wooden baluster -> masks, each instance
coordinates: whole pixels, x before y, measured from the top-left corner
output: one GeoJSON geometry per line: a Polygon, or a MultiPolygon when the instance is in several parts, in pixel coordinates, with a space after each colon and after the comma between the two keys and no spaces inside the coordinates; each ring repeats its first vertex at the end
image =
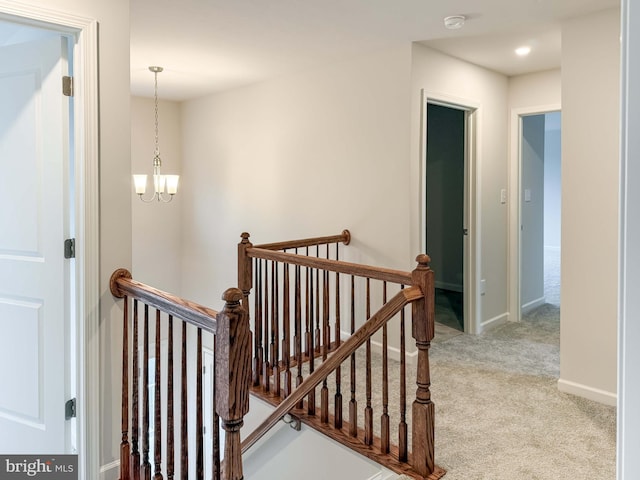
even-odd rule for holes
{"type": "MultiPolygon", "coordinates": [[[[372,391],[371,366],[371,341],[369,336],[366,342],[366,405],[364,413],[364,422],[365,434],[364,443],[370,446],[373,442],[373,410],[371,404],[372,391]]],[[[369,320],[371,316],[370,305],[370,279],[366,278],[366,319],[369,320]]]]}
{"type": "MultiPolygon", "coordinates": [[[[213,440],[213,480],[221,480],[221,462],[220,433],[220,419],[216,409],[216,378],[217,372],[216,372],[215,363],[212,374],[213,377],[212,382],[213,416],[213,430],[212,434],[213,440]]],[[[215,334],[213,337],[214,353],[217,349],[217,337],[215,334]]],[[[248,317],[247,319],[248,323],[250,321],[248,317]]]]}
{"type": "MultiPolygon", "coordinates": [[[[314,306],[313,271],[315,270],[307,268],[307,320],[306,324],[307,350],[307,354],[309,357],[309,376],[315,371],[315,342],[313,338],[314,330],[314,324],[313,315],[315,311],[314,306]]],[[[307,397],[307,413],[310,415],[315,415],[316,411],[316,389],[314,388],[307,397]]],[[[306,247],[306,253],[309,257],[309,247],[306,247]]]]}
{"type": "Polygon", "coordinates": [[[156,309],[155,340],[155,374],[154,397],[154,438],[155,442],[154,449],[154,457],[155,469],[154,480],[163,480],[163,476],[161,470],[161,465],[162,459],[161,452],[162,448],[161,437],[161,367],[161,325],[160,321],[161,317],[161,311],[156,309]]]}
{"type": "Polygon", "coordinates": [[[181,394],[180,437],[181,451],[180,456],[181,460],[180,469],[180,474],[182,479],[187,479],[189,470],[188,439],[188,389],[187,366],[187,324],[183,320],[182,324],[181,353],[181,394]]]}
{"type": "MultiPolygon", "coordinates": [[[[302,369],[303,356],[302,337],[302,312],[301,289],[301,267],[297,265],[295,267],[295,341],[294,341],[297,366],[296,387],[298,387],[303,382],[302,369]]],[[[302,400],[297,406],[297,408],[303,408],[302,400]]]]}
{"type": "Polygon", "coordinates": [[[173,315],[168,315],[168,340],[167,363],[167,458],[166,462],[167,468],[167,480],[173,480],[174,476],[175,449],[174,438],[174,426],[175,422],[174,417],[174,382],[173,378],[174,374],[173,370],[174,366],[173,326],[173,315]]]}
{"type": "Polygon", "coordinates": [[[151,465],[149,459],[150,440],[149,435],[149,373],[148,369],[149,363],[149,307],[145,304],[144,313],[143,338],[143,390],[143,460],[141,469],[141,476],[143,480],[150,480],[151,476],[151,465]]]}
{"type": "Polygon", "coordinates": [[[291,340],[290,325],[291,321],[290,316],[290,299],[289,268],[289,264],[284,264],[283,281],[284,282],[283,289],[283,326],[284,330],[282,344],[282,356],[284,364],[284,396],[286,397],[290,395],[292,388],[292,381],[290,367],[290,350],[291,340]]]}
{"type": "MultiPolygon", "coordinates": [[[[327,359],[327,356],[330,343],[329,314],[329,272],[323,270],[323,328],[322,351],[322,359],[324,363],[327,359]]],[[[328,423],[329,419],[329,393],[327,383],[328,381],[326,376],[323,380],[321,391],[321,419],[322,423],[328,423]]]]}
{"type": "MultiPolygon", "coordinates": [[[[311,318],[311,314],[313,310],[313,306],[311,304],[311,294],[313,290],[313,277],[310,269],[306,266],[306,274],[304,278],[305,284],[305,331],[304,335],[305,345],[305,349],[304,354],[311,358],[312,345],[313,323],[309,327],[309,322],[314,322],[311,318]]],[[[309,246],[306,249],[306,255],[309,256],[309,246]]]]}
{"type": "Polygon", "coordinates": [[[271,345],[272,349],[271,355],[272,363],[272,369],[274,380],[274,393],[279,397],[281,388],[280,383],[280,366],[279,343],[279,325],[280,321],[279,316],[279,293],[278,266],[277,262],[272,262],[271,277],[272,288],[271,315],[271,331],[272,341],[271,345]]]}
{"type": "MultiPolygon", "coordinates": [[[[314,316],[315,310],[314,305],[317,300],[314,294],[314,268],[307,274],[310,278],[309,293],[310,300],[309,301],[308,321],[309,333],[308,342],[309,376],[315,371],[315,355],[314,324],[315,326],[314,316]]],[[[315,415],[316,395],[315,387],[309,394],[307,400],[307,411],[309,415],[315,415]]]]}
{"type": "Polygon", "coordinates": [[[203,373],[202,350],[202,330],[198,327],[197,334],[196,359],[196,401],[195,405],[196,411],[196,480],[204,480],[204,443],[203,412],[204,408],[203,397],[203,373]]]}
{"type": "MultiPolygon", "coordinates": [[[[389,453],[390,447],[390,421],[388,413],[388,356],[387,352],[388,344],[388,337],[387,326],[386,322],[383,326],[382,365],[383,369],[382,378],[383,413],[381,417],[381,449],[382,453],[389,453]]],[[[387,304],[387,282],[383,281],[383,304],[387,304]]]]}
{"type": "Polygon", "coordinates": [[[262,334],[262,327],[263,323],[262,316],[262,268],[261,270],[262,261],[258,259],[255,259],[255,269],[256,273],[255,278],[255,283],[254,334],[255,335],[254,342],[255,354],[253,368],[253,385],[256,386],[260,385],[263,359],[262,334]]]}
{"type": "Polygon", "coordinates": [[[120,447],[120,463],[121,461],[120,471],[121,479],[129,479],[130,475],[130,446],[128,441],[129,421],[128,408],[129,410],[129,396],[128,392],[129,380],[129,361],[128,320],[129,316],[128,297],[124,295],[123,328],[122,363],[122,372],[121,423],[121,429],[122,437],[120,447]]]}
{"type": "Polygon", "coordinates": [[[140,463],[139,440],[139,354],[138,307],[138,301],[134,299],[133,310],[133,339],[132,344],[133,350],[132,361],[133,361],[132,370],[132,448],[130,464],[130,478],[133,480],[140,480],[140,463]]]}
{"type": "MultiPolygon", "coordinates": [[[[405,328],[405,309],[401,309],[400,332],[400,416],[400,422],[398,428],[398,457],[400,462],[407,462],[408,456],[408,427],[406,421],[406,351],[405,328]]],[[[404,290],[404,284],[400,287],[404,290]]]]}
{"type": "MultiPolygon", "coordinates": [[[[349,433],[352,437],[357,437],[358,432],[357,421],[357,411],[356,388],[356,357],[355,352],[351,354],[350,371],[350,386],[351,398],[349,404],[349,420],[350,424],[349,433]]],[[[351,334],[355,333],[355,279],[353,275],[351,275],[351,334]]]]}
{"type": "MultiPolygon", "coordinates": [[[[322,340],[320,328],[320,296],[319,283],[320,285],[319,276],[319,269],[315,269],[315,288],[316,286],[315,295],[315,326],[314,335],[315,341],[314,346],[314,350],[317,354],[321,352],[321,344],[322,340]]],[[[316,245],[316,257],[319,258],[319,245],[316,245]]]]}
{"type": "Polygon", "coordinates": [[[265,259],[264,266],[263,297],[263,319],[264,353],[262,375],[263,375],[262,382],[263,391],[268,392],[270,391],[270,375],[271,371],[270,358],[270,343],[273,339],[269,332],[269,292],[268,269],[268,264],[265,259]]]}
{"type": "Polygon", "coordinates": [[[215,353],[216,377],[216,409],[222,421],[222,428],[226,431],[224,459],[221,466],[222,472],[221,477],[226,480],[241,480],[243,476],[240,435],[240,429],[243,423],[243,418],[249,411],[249,387],[251,376],[251,361],[250,354],[251,334],[246,310],[241,307],[240,302],[243,293],[237,289],[229,289],[222,295],[226,303],[224,309],[217,315],[217,340],[215,353]]]}
{"type": "Polygon", "coordinates": [[[416,397],[412,407],[412,452],[413,468],[424,478],[434,471],[434,405],[431,400],[430,388],[429,351],[431,341],[434,335],[434,286],[433,273],[429,267],[430,258],[426,255],[422,254],[416,258],[418,265],[412,273],[413,286],[420,286],[424,296],[423,299],[412,302],[412,333],[418,349],[416,389],[416,397]]]}
{"type": "MultiPolygon", "coordinates": [[[[343,423],[343,401],[341,391],[341,366],[339,365],[336,370],[336,391],[334,401],[334,426],[338,429],[342,429],[343,423]]],[[[339,273],[336,272],[335,277],[335,349],[339,348],[341,341],[341,327],[340,314],[341,310],[340,305],[340,282],[339,273]]],[[[338,255],[338,245],[336,242],[336,260],[339,260],[338,255]]]]}

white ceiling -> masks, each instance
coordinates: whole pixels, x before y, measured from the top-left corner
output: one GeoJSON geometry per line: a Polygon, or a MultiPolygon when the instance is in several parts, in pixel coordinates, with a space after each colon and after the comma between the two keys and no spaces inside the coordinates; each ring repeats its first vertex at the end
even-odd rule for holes
{"type": "MultiPolygon", "coordinates": [[[[134,95],[153,96],[153,75],[147,67],[158,64],[166,69],[159,75],[159,94],[161,98],[184,100],[294,72],[312,69],[319,65],[340,61],[388,47],[418,41],[449,54],[509,75],[558,68],[560,60],[560,23],[565,19],[620,5],[618,0],[131,0],[131,90],[134,95]],[[443,28],[443,17],[457,14],[466,15],[465,27],[454,31],[443,28]],[[512,50],[524,42],[534,47],[528,58],[517,58],[512,50]]],[[[0,45],[20,37],[20,33],[0,24],[0,45]]]]}
{"type": "Polygon", "coordinates": [[[510,75],[559,67],[560,57],[560,22],[568,18],[616,6],[620,0],[131,0],[131,78],[133,95],[152,96],[153,78],[147,67],[155,64],[166,68],[159,78],[159,96],[176,100],[187,99],[293,72],[313,68],[317,65],[340,61],[390,46],[419,41],[450,54],[510,75]],[[443,17],[461,13],[468,17],[464,29],[453,31],[444,29],[443,17]],[[527,59],[515,58],[512,50],[524,41],[534,48],[527,59]]]}

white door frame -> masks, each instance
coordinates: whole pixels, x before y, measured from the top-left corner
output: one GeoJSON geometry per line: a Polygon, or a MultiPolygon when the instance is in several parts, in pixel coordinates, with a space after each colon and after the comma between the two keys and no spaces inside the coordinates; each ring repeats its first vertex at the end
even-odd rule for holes
{"type": "Polygon", "coordinates": [[[509,239],[508,243],[509,249],[508,261],[509,309],[509,321],[521,322],[521,232],[520,228],[521,220],[521,194],[522,150],[521,146],[522,130],[522,117],[561,111],[561,104],[545,105],[510,109],[510,131],[509,182],[509,239]]]}
{"type": "Polygon", "coordinates": [[[98,196],[99,192],[98,171],[99,146],[98,111],[98,26],[96,20],[42,7],[15,3],[8,0],[0,0],[0,19],[44,28],[71,36],[75,41],[73,54],[74,64],[74,136],[75,176],[74,180],[75,196],[76,253],[76,310],[77,406],[77,440],[79,460],[79,478],[97,478],[99,467],[100,432],[99,427],[99,338],[98,332],[99,312],[99,211],[98,196]]]}
{"type": "Polygon", "coordinates": [[[427,111],[427,104],[430,103],[465,111],[465,226],[469,234],[464,236],[463,281],[463,302],[464,332],[478,335],[482,330],[480,303],[478,299],[479,285],[478,281],[480,241],[480,235],[478,229],[480,222],[480,216],[477,200],[480,196],[479,185],[477,179],[479,175],[478,148],[479,114],[480,104],[475,101],[444,94],[430,92],[422,88],[421,95],[421,117],[420,180],[421,188],[420,239],[422,251],[426,251],[426,191],[427,111]]]}

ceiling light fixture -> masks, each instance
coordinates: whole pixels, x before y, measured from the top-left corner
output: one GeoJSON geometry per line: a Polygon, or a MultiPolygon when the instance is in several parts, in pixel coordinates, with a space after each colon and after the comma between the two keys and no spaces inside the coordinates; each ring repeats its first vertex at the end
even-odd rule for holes
{"type": "Polygon", "coordinates": [[[155,117],[155,145],[153,161],[153,176],[154,192],[152,197],[148,199],[142,198],[146,191],[147,175],[133,175],[134,179],[135,191],[143,202],[149,203],[155,200],[167,203],[172,200],[177,191],[179,175],[161,175],[161,162],[159,150],[158,135],[158,98],[157,77],[158,73],[163,71],[163,68],[158,66],[150,66],[149,70],[154,73],[154,95],[155,117]]]}
{"type": "Polygon", "coordinates": [[[462,28],[465,22],[466,18],[464,15],[455,15],[451,16],[444,17],[444,26],[448,29],[454,30],[462,28]]]}
{"type": "Polygon", "coordinates": [[[515,48],[515,53],[519,56],[524,56],[528,55],[531,51],[531,47],[527,46],[522,46],[516,49],[515,48]]]}

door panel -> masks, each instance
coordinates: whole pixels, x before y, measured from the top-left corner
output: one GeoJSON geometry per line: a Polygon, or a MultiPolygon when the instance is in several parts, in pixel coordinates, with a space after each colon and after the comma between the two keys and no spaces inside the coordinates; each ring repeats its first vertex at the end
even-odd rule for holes
{"type": "Polygon", "coordinates": [[[68,157],[68,140],[65,136],[68,122],[68,100],[61,93],[61,77],[67,74],[65,39],[58,35],[44,40],[0,48],[0,189],[0,348],[0,452],[5,453],[66,453],[67,435],[64,414],[65,388],[68,382],[65,339],[68,323],[65,310],[68,280],[63,252],[67,208],[66,201],[68,157]]]}

